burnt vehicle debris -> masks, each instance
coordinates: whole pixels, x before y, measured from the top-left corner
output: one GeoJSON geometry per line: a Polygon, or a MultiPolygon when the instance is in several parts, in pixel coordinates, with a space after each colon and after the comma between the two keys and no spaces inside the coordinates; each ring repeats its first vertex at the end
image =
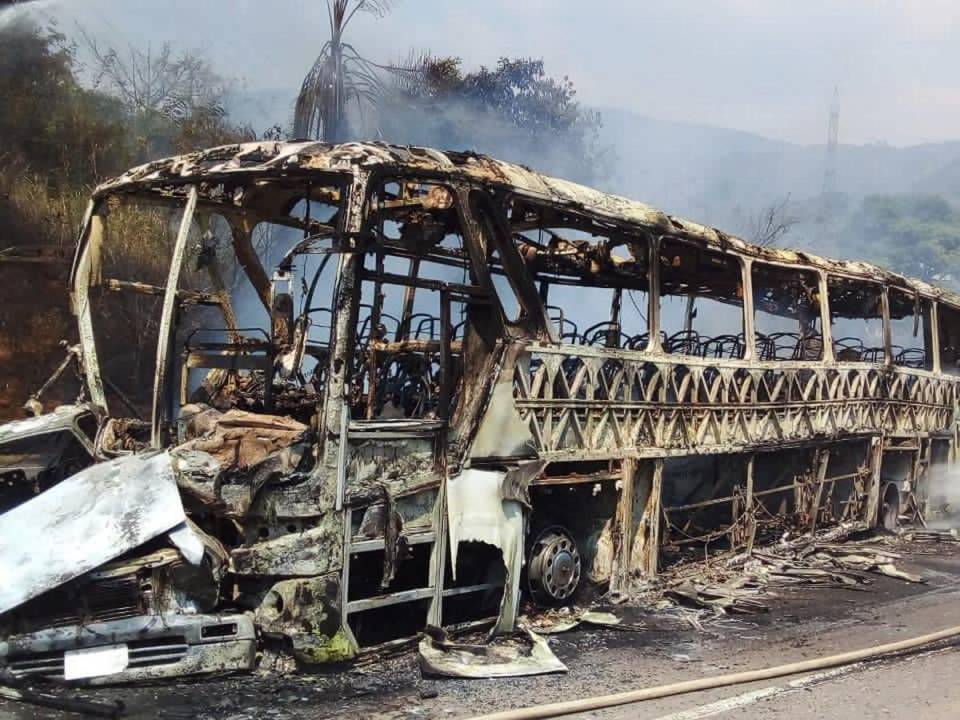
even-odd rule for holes
{"type": "Polygon", "coordinates": [[[960,296],[870,265],[757,246],[651,208],[480,155],[369,143],[268,142],[218,148],[146,164],[97,188],[90,204],[69,279],[81,344],[75,355],[84,389],[78,404],[0,428],[3,463],[0,526],[0,665],[18,676],[54,676],[94,683],[253,667],[258,646],[290,654],[305,665],[348,660],[367,649],[480,617],[495,617],[496,632],[515,632],[522,595],[546,606],[567,604],[587,582],[621,591],[685,557],[716,549],[746,551],[782,536],[843,523],[891,527],[923,519],[943,507],[956,453],[960,349],[960,296]],[[137,212],[162,236],[149,263],[129,261],[137,212]],[[107,337],[130,349],[124,358],[97,353],[107,337]]]}
{"type": "Polygon", "coordinates": [[[72,406],[63,406],[48,414],[0,425],[0,512],[4,512],[27,500],[96,461],[94,446],[98,424],[97,417],[91,408],[82,403],[72,406]]]}

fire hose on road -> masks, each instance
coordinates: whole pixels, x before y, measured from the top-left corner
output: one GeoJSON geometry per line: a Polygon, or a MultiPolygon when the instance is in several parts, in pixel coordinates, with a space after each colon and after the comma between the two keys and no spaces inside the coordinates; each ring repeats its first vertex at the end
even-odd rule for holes
{"type": "Polygon", "coordinates": [[[760,669],[697,679],[596,697],[546,704],[476,716],[470,720],[531,720],[561,716],[694,692],[770,679],[857,663],[890,655],[919,649],[937,642],[960,636],[960,626],[954,626],[943,630],[900,641],[829,656],[760,669]]]}

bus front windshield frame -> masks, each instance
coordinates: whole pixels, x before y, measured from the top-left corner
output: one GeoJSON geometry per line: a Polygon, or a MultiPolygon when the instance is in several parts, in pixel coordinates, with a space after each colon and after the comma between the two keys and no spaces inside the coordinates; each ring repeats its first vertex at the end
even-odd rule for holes
{"type": "Polygon", "coordinates": [[[334,288],[341,263],[336,260],[343,247],[348,179],[338,176],[301,182],[256,183],[253,189],[218,194],[234,198],[233,202],[214,201],[208,185],[187,185],[175,195],[117,194],[95,197],[82,232],[71,280],[72,299],[78,323],[86,385],[93,405],[105,416],[123,418],[149,426],[152,443],[160,446],[172,432],[186,405],[204,404],[217,408],[281,414],[308,422],[322,402],[330,350],[334,288]]]}

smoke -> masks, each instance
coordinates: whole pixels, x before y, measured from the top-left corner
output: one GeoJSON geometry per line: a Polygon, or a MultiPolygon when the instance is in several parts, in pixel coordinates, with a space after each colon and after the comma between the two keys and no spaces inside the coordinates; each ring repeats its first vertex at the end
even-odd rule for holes
{"type": "Polygon", "coordinates": [[[925,519],[927,527],[938,529],[948,529],[960,526],[960,468],[944,464],[935,464],[930,468],[926,482],[927,512],[925,519]]]}
{"type": "Polygon", "coordinates": [[[57,0],[25,0],[21,2],[15,2],[5,7],[0,7],[0,31],[9,31],[15,26],[21,23],[32,20],[35,13],[43,11],[56,4],[57,0]]]}
{"type": "MultiPolygon", "coordinates": [[[[551,127],[548,122],[538,128],[522,127],[490,109],[458,97],[432,98],[422,103],[405,98],[397,93],[386,96],[375,118],[354,117],[353,124],[361,134],[391,143],[417,145],[455,151],[469,150],[530,167],[544,173],[588,184],[594,184],[610,175],[605,149],[586,112],[576,120],[559,127],[551,127]]],[[[580,112],[570,107],[570,112],[580,112]]]]}

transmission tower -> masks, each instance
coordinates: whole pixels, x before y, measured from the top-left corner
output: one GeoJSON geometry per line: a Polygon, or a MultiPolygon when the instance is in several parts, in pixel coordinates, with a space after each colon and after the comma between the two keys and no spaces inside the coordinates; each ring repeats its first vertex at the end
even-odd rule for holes
{"type": "Polygon", "coordinates": [[[822,221],[825,225],[830,220],[833,196],[836,191],[836,163],[839,133],[839,89],[835,87],[829,115],[826,151],[822,192],[822,221]]]}

